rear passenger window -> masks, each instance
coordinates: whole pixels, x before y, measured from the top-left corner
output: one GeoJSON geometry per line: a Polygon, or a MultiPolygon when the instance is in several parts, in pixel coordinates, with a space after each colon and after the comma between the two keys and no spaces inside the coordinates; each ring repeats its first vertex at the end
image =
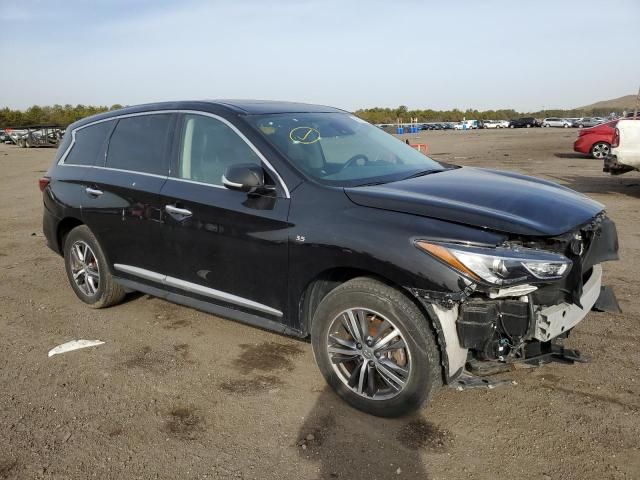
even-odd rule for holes
{"type": "Polygon", "coordinates": [[[216,185],[222,185],[222,177],[227,167],[237,164],[248,163],[261,164],[261,160],[251,148],[234,130],[224,123],[214,118],[200,115],[185,115],[180,155],[179,177],[185,179],[216,185]]]}
{"type": "Polygon", "coordinates": [[[95,165],[99,155],[103,150],[107,136],[113,125],[114,121],[107,121],[79,129],[75,133],[75,142],[71,150],[64,161],[65,164],[76,165],[95,165]]]}
{"type": "Polygon", "coordinates": [[[166,151],[169,135],[169,130],[172,117],[171,114],[149,114],[120,119],[109,142],[106,163],[105,167],[162,175],[168,175],[169,165],[166,151]]]}

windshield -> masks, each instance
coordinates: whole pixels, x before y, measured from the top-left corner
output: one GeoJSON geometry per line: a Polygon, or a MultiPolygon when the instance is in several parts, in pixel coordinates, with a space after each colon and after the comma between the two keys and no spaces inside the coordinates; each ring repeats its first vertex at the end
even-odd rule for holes
{"type": "Polygon", "coordinates": [[[340,186],[352,186],[375,183],[385,183],[424,173],[444,170],[443,166],[401,141],[370,124],[350,114],[334,113],[288,113],[284,114],[256,115],[246,117],[257,129],[266,140],[276,148],[300,170],[311,177],[325,184],[340,186]]]}

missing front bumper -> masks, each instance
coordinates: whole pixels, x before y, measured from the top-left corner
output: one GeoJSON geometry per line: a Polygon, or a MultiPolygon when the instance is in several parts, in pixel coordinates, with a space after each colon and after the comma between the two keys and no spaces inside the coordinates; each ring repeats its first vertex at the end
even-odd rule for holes
{"type": "Polygon", "coordinates": [[[601,290],[602,274],[602,267],[599,265],[594,265],[590,279],[583,285],[583,292],[580,300],[581,306],[573,304],[563,303],[547,307],[538,311],[536,315],[536,325],[534,334],[534,338],[542,342],[546,342],[566,332],[572,328],[582,320],[592,308],[598,299],[601,290]]]}

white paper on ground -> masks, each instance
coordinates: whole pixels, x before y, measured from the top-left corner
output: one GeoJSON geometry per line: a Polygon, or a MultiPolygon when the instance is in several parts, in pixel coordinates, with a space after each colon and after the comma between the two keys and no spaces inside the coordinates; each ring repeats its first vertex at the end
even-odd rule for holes
{"type": "Polygon", "coordinates": [[[99,340],[87,340],[81,339],[79,340],[75,340],[59,345],[52,349],[48,352],[48,356],[50,357],[57,354],[60,354],[79,349],[100,345],[106,343],[99,340]]]}

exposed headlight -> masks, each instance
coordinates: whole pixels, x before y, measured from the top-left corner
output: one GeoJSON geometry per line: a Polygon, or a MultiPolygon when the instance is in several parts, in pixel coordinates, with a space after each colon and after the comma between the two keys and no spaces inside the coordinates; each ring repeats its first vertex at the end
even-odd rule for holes
{"type": "Polygon", "coordinates": [[[437,258],[456,270],[477,281],[482,281],[494,285],[505,286],[520,283],[527,283],[556,280],[564,277],[570,270],[572,263],[569,259],[562,255],[545,251],[525,248],[511,248],[497,247],[493,248],[459,245],[455,244],[431,243],[424,241],[416,241],[415,246],[437,258]]]}

